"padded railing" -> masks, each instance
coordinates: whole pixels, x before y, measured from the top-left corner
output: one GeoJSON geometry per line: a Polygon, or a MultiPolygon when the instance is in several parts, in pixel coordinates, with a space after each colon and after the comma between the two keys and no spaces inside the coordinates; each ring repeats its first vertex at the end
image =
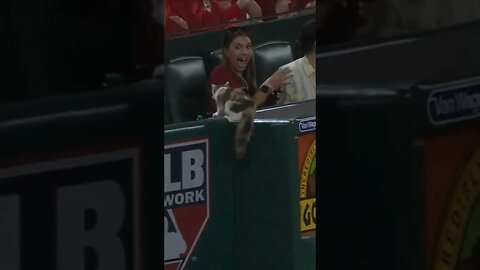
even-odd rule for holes
{"type": "Polygon", "coordinates": [[[79,265],[102,265],[110,269],[147,269],[146,266],[160,269],[164,263],[157,259],[162,249],[162,235],[156,231],[163,226],[156,217],[162,210],[163,202],[155,201],[164,192],[158,179],[162,178],[161,164],[163,156],[162,123],[162,112],[163,82],[155,80],[149,80],[122,87],[91,93],[44,99],[0,106],[0,195],[2,247],[8,250],[7,260],[0,260],[0,269],[28,269],[32,268],[53,269],[59,267],[71,270],[79,265]]]}

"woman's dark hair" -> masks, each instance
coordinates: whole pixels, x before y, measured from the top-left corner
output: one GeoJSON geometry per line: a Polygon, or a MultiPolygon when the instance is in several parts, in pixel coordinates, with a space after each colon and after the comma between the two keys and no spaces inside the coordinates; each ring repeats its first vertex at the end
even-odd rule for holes
{"type": "Polygon", "coordinates": [[[299,37],[296,41],[294,45],[293,54],[295,59],[301,58],[302,57],[307,53],[315,49],[316,35],[316,25],[315,20],[310,20],[304,25],[302,29],[299,37]]]}
{"type": "MultiPolygon", "coordinates": [[[[235,38],[241,36],[245,36],[250,37],[249,33],[249,29],[246,27],[229,27],[225,32],[222,45],[223,49],[222,51],[223,61],[224,65],[231,67],[225,53],[225,49],[228,49],[232,42],[235,38]]],[[[253,96],[257,90],[257,86],[255,72],[254,60],[253,55],[245,70],[243,76],[247,83],[248,89],[248,93],[253,96]]]]}

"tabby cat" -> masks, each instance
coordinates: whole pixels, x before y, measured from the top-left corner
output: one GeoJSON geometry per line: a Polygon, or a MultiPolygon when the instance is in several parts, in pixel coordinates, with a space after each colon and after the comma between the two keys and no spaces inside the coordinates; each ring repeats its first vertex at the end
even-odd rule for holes
{"type": "Polygon", "coordinates": [[[228,82],[224,85],[212,85],[212,94],[217,106],[217,111],[212,116],[225,117],[230,122],[238,123],[235,135],[235,154],[237,159],[243,159],[245,155],[247,146],[253,132],[254,120],[256,109],[255,102],[243,89],[230,87],[229,86],[228,82]]]}

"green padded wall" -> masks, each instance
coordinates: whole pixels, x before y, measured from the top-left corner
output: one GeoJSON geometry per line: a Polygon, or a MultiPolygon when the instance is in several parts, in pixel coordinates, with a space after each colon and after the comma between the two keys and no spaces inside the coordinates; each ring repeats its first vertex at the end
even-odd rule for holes
{"type": "Polygon", "coordinates": [[[187,269],[271,269],[300,270],[315,269],[315,237],[302,237],[300,233],[300,213],[297,136],[298,132],[298,122],[291,120],[262,120],[255,123],[254,134],[248,146],[246,158],[240,161],[235,160],[233,152],[233,132],[235,126],[223,119],[210,119],[167,126],[165,133],[165,144],[178,141],[187,141],[208,136],[209,145],[211,192],[211,215],[194,251],[194,260],[189,260],[187,269]]]}

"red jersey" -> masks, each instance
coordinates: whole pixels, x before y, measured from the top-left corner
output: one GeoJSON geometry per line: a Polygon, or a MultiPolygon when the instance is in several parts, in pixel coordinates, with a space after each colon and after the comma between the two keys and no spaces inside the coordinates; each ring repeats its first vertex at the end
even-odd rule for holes
{"type": "Polygon", "coordinates": [[[197,0],[165,0],[165,20],[168,21],[168,17],[173,16],[179,16],[188,23],[189,28],[197,27],[201,25],[199,17],[194,14],[194,11],[198,9],[199,1],[197,0]]]}
{"type": "Polygon", "coordinates": [[[244,20],[247,18],[247,13],[240,9],[235,0],[231,0],[231,6],[225,9],[220,8],[219,3],[218,5],[219,0],[212,0],[213,8],[214,6],[215,11],[219,13],[222,19],[222,22],[227,22],[231,21],[244,20]]]}
{"type": "MultiPolygon", "coordinates": [[[[218,5],[218,0],[212,0],[211,2],[208,0],[201,0],[205,4],[197,12],[199,15],[202,26],[216,25],[220,25],[228,22],[246,19],[246,13],[240,9],[236,3],[232,3],[230,7],[223,9],[218,5]],[[210,5],[207,4],[210,3],[210,5]],[[205,8],[210,7],[211,8],[205,8]]],[[[222,29],[223,27],[220,26],[214,29],[210,28],[209,31],[222,29]]]]}
{"type": "MultiPolygon", "coordinates": [[[[170,33],[180,31],[186,31],[180,25],[171,19],[169,18],[172,16],[178,16],[185,20],[185,18],[181,16],[175,11],[172,10],[172,7],[170,3],[171,0],[166,0],[164,8],[164,18],[165,24],[164,22],[165,31],[166,33],[170,33]]],[[[182,11],[182,15],[184,16],[188,15],[182,11]]],[[[178,8],[178,6],[174,4],[174,8],[178,8]]]]}
{"type": "Polygon", "coordinates": [[[257,4],[261,7],[262,11],[262,16],[276,16],[276,14],[275,5],[277,0],[256,0],[257,4]]]}
{"type": "MultiPolygon", "coordinates": [[[[218,25],[232,21],[246,19],[246,13],[240,9],[236,3],[232,3],[230,7],[226,9],[222,9],[218,4],[217,0],[165,0],[165,27],[167,32],[181,30],[181,27],[169,18],[171,16],[179,16],[188,23],[189,30],[204,26],[213,25],[218,25]]],[[[205,30],[192,31],[195,32],[201,32],[205,30]]]]}
{"type": "Polygon", "coordinates": [[[291,0],[291,2],[289,6],[289,10],[292,11],[297,11],[305,8],[305,6],[309,3],[313,1],[311,0],[291,0]]]}

